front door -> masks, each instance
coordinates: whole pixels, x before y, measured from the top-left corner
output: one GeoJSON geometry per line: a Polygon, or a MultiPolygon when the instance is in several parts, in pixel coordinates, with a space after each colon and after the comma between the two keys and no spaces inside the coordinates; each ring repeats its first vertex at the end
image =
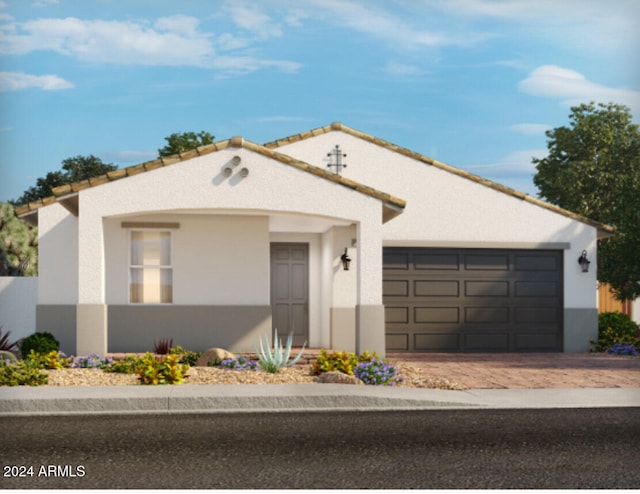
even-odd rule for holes
{"type": "Polygon", "coordinates": [[[279,337],[285,342],[289,333],[293,332],[293,346],[301,346],[309,341],[308,330],[309,326],[308,315],[308,244],[298,243],[271,243],[271,301],[273,328],[278,330],[279,337]]]}

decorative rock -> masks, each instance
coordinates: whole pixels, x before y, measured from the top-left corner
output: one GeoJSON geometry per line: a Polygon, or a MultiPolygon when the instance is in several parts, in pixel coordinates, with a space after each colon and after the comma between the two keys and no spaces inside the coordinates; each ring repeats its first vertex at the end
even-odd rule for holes
{"type": "Polygon", "coordinates": [[[349,375],[339,372],[331,371],[322,374],[315,379],[319,383],[345,384],[358,385],[362,385],[364,384],[361,380],[354,376],[349,375]]]}
{"type": "Polygon", "coordinates": [[[233,353],[221,348],[210,348],[204,352],[198,359],[195,366],[207,367],[208,362],[212,361],[217,360],[221,361],[227,359],[232,359],[236,357],[233,353]]]}

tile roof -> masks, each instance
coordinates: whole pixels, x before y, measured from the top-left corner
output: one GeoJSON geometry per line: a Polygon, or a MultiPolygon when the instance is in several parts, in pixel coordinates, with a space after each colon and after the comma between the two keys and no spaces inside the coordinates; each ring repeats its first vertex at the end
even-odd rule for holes
{"type": "Polygon", "coordinates": [[[424,163],[446,171],[535,205],[562,215],[596,228],[600,239],[612,234],[615,228],[609,225],[604,224],[549,203],[519,191],[473,174],[438,161],[434,159],[349,127],[339,122],[333,122],[332,124],[321,127],[263,144],[267,149],[273,149],[323,134],[335,131],[340,131],[359,138],[424,163]]]}
{"type": "Polygon", "coordinates": [[[31,220],[31,216],[40,208],[58,202],[77,215],[78,211],[78,193],[82,190],[175,164],[231,147],[247,149],[290,166],[338,184],[381,201],[383,205],[383,221],[387,221],[401,213],[406,205],[406,201],[324,169],[304,162],[239,137],[233,137],[230,139],[199,147],[195,149],[174,155],[115,170],[99,176],[57,187],[52,190],[53,195],[27,204],[16,206],[15,211],[16,215],[26,220],[31,220]]]}

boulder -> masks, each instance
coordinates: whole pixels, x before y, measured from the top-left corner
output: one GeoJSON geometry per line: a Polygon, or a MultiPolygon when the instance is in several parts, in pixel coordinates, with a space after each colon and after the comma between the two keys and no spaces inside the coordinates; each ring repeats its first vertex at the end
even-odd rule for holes
{"type": "Polygon", "coordinates": [[[315,379],[319,383],[345,384],[358,385],[362,385],[364,384],[359,378],[339,372],[334,371],[330,371],[322,374],[315,379]]]}
{"type": "Polygon", "coordinates": [[[220,348],[211,348],[203,352],[196,362],[196,366],[202,366],[207,367],[208,362],[218,360],[216,361],[221,361],[227,359],[232,359],[236,357],[236,355],[224,349],[220,348]]]}

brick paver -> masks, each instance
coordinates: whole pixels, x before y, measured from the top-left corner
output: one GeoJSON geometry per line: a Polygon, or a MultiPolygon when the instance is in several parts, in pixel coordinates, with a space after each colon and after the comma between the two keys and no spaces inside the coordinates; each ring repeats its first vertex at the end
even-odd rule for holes
{"type": "Polygon", "coordinates": [[[391,353],[386,356],[391,360],[401,362],[421,368],[431,377],[449,379],[472,389],[501,388],[561,388],[640,387],[640,357],[612,356],[603,354],[581,353],[468,354],[442,353],[409,354],[405,353],[391,353]]]}

